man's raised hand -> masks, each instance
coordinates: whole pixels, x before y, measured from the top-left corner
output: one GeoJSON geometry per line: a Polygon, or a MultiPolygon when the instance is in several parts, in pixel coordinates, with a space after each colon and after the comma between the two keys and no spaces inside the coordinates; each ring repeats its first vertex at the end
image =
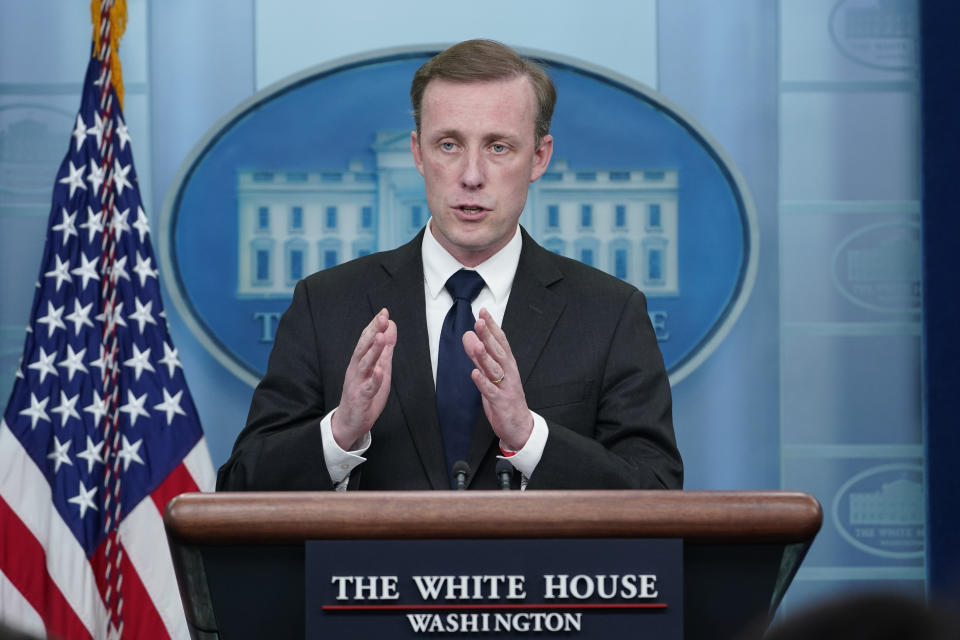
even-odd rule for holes
{"type": "Polygon", "coordinates": [[[384,409],[390,389],[392,369],[392,357],[397,338],[397,328],[395,322],[389,319],[389,311],[385,308],[376,314],[370,323],[363,330],[352,355],[346,371],[340,403],[332,418],[331,426],[334,439],[342,449],[349,450],[356,441],[369,431],[384,409]]]}
{"type": "Polygon", "coordinates": [[[493,430],[509,449],[517,451],[525,445],[533,428],[533,418],[526,403],[517,365],[506,336],[486,309],[481,309],[479,318],[475,324],[475,331],[467,331],[462,338],[466,352],[477,368],[472,371],[472,379],[481,394],[483,408],[493,430]]]}

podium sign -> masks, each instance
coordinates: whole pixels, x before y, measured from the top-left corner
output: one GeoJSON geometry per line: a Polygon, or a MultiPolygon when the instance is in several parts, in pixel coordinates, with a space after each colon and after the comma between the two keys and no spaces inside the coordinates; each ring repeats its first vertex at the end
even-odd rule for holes
{"type": "Polygon", "coordinates": [[[683,543],[676,539],[500,539],[496,540],[335,540],[307,541],[305,561],[306,638],[418,638],[425,635],[513,637],[530,634],[546,638],[572,637],[588,640],[643,636],[665,640],[683,639],[683,543]]]}
{"type": "MultiPolygon", "coordinates": [[[[578,620],[581,631],[571,631],[567,637],[638,637],[637,633],[616,633],[603,626],[622,615],[633,624],[679,616],[685,640],[710,640],[735,637],[747,624],[769,617],[776,608],[822,523],[822,510],[813,496],[791,492],[606,491],[438,491],[434,492],[304,492],[184,494],[169,502],[165,523],[191,636],[196,640],[233,640],[306,637],[307,604],[320,607],[311,617],[350,625],[348,635],[323,632],[325,638],[412,637],[409,613],[444,615],[413,618],[430,633],[439,624],[473,625],[473,617],[461,618],[460,613],[513,613],[511,624],[548,626],[578,620]],[[658,575],[655,585],[666,610],[594,609],[585,605],[604,604],[607,598],[584,598],[580,609],[537,608],[559,599],[561,585],[580,596],[600,589],[594,575],[658,575]],[[464,599],[420,602],[416,575],[426,590],[458,589],[458,583],[427,581],[427,576],[470,576],[466,586],[511,588],[511,583],[487,576],[522,575],[526,596],[517,609],[500,605],[509,598],[481,597],[475,603],[501,606],[495,610],[463,609],[464,599]],[[643,545],[663,540],[682,549],[682,561],[648,565],[643,545]],[[425,605],[433,608],[396,612],[386,609],[363,612],[322,610],[339,602],[369,607],[376,588],[377,604],[425,605]],[[397,632],[359,632],[356,625],[395,623],[397,632]],[[337,563],[326,567],[307,564],[307,548],[316,542],[320,561],[337,563]],[[569,575],[566,583],[551,582],[553,599],[546,598],[544,575],[569,575]],[[317,590],[306,596],[307,576],[324,574],[317,590]],[[528,615],[545,612],[582,613],[579,618],[528,615]],[[402,559],[408,563],[405,574],[389,563],[402,559]],[[360,592],[351,576],[362,576],[360,592]],[[456,605],[460,609],[445,611],[437,606],[456,605]],[[449,624],[447,614],[459,614],[449,624]]],[[[520,631],[496,633],[482,631],[459,634],[508,638],[550,631],[520,631]]],[[[648,588],[641,578],[618,586],[627,590],[648,588]]],[[[476,624],[505,622],[507,618],[479,617],[476,624]]],[[[645,602],[620,591],[618,602],[645,602]]],[[[678,637],[651,633],[643,637],[678,637]]]]}

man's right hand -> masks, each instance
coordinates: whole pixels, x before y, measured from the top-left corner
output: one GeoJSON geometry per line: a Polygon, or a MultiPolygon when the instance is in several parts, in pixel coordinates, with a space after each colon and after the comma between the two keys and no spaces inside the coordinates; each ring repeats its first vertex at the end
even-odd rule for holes
{"type": "Polygon", "coordinates": [[[349,450],[356,441],[369,431],[384,409],[391,385],[392,357],[397,338],[396,323],[389,319],[389,312],[384,307],[363,330],[346,371],[340,404],[332,417],[331,426],[334,439],[342,449],[349,450]]]}

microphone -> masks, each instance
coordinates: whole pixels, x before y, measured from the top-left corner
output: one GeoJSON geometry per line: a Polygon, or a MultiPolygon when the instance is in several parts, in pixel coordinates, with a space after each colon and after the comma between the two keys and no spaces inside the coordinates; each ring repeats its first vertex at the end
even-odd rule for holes
{"type": "Polygon", "coordinates": [[[507,460],[502,458],[498,458],[496,466],[496,473],[501,490],[511,490],[511,479],[514,469],[513,465],[507,460]]]}
{"type": "Polygon", "coordinates": [[[452,470],[455,482],[455,490],[466,490],[466,485],[472,470],[466,461],[460,460],[454,463],[452,470]]]}

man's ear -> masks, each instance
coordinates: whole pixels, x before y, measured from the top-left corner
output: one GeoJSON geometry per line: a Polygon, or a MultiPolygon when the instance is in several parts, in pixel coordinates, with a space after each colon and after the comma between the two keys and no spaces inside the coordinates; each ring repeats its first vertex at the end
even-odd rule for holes
{"type": "Polygon", "coordinates": [[[417,131],[411,131],[410,138],[411,151],[415,165],[419,173],[423,176],[423,164],[421,150],[417,131]]]}
{"type": "Polygon", "coordinates": [[[553,140],[552,136],[548,134],[541,139],[539,147],[534,151],[534,160],[531,172],[530,182],[532,183],[541,177],[549,165],[553,150],[553,140]]]}

